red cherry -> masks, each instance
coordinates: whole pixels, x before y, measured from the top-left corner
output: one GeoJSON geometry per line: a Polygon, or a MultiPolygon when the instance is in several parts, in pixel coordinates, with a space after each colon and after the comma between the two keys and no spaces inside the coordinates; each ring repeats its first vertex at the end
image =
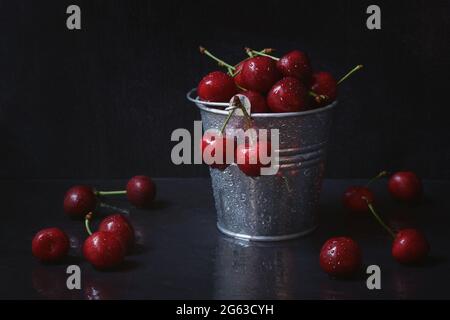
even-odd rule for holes
{"type": "Polygon", "coordinates": [[[422,192],[422,184],[420,180],[415,173],[407,171],[402,172],[398,172],[391,176],[388,183],[388,189],[391,195],[396,199],[401,200],[407,202],[411,202],[416,201],[421,198],[422,192]]]}
{"type": "Polygon", "coordinates": [[[32,252],[35,257],[44,262],[56,262],[62,260],[67,254],[70,246],[70,242],[68,237],[61,229],[57,228],[48,228],[37,232],[32,241],[32,252]]]}
{"type": "Polygon", "coordinates": [[[317,72],[313,74],[311,90],[316,94],[326,96],[326,99],[320,99],[318,102],[316,98],[316,107],[321,107],[326,105],[336,100],[337,96],[337,82],[331,74],[327,72],[317,72]]]}
{"type": "Polygon", "coordinates": [[[100,232],[100,231],[92,234],[86,239],[83,245],[83,254],[87,261],[89,261],[92,265],[98,269],[109,269],[118,266],[124,259],[126,250],[124,244],[115,233],[107,232],[100,232]]]}
{"type": "Polygon", "coordinates": [[[373,203],[374,199],[374,195],[372,191],[368,188],[363,186],[350,186],[345,192],[343,196],[343,205],[347,208],[352,212],[363,213],[370,211],[366,202],[373,203]]]}
{"type": "Polygon", "coordinates": [[[216,154],[216,152],[221,152],[222,156],[220,163],[213,162],[209,167],[215,168],[220,170],[224,170],[228,167],[227,158],[227,148],[228,144],[233,145],[233,141],[224,136],[219,133],[214,134],[208,130],[203,136],[201,142],[201,148],[202,156],[204,160],[207,158],[211,157],[211,161],[216,154]],[[210,152],[204,153],[205,149],[209,146],[210,152]]]}
{"type": "Polygon", "coordinates": [[[278,70],[286,77],[293,77],[298,79],[302,81],[306,85],[310,83],[312,74],[312,70],[308,56],[304,53],[297,50],[295,50],[288,53],[281,58],[277,63],[278,70]]]}
{"type": "Polygon", "coordinates": [[[74,186],[67,191],[64,198],[64,202],[63,206],[64,208],[64,212],[70,216],[76,218],[84,218],[86,214],[96,209],[97,199],[93,189],[87,186],[74,186]]]}
{"type": "Polygon", "coordinates": [[[248,98],[251,104],[251,113],[266,113],[270,112],[270,110],[267,105],[265,97],[261,94],[255,91],[248,90],[240,93],[248,98]]]}
{"type": "Polygon", "coordinates": [[[351,276],[361,268],[361,251],[357,243],[352,239],[348,237],[335,237],[327,240],[321,249],[320,256],[320,266],[325,272],[333,276],[342,277],[351,276]]]}
{"type": "Polygon", "coordinates": [[[98,231],[107,232],[111,232],[118,236],[125,246],[128,253],[133,249],[135,242],[135,234],[134,229],[128,220],[124,215],[120,214],[115,214],[107,217],[102,220],[99,226],[98,231]]]}
{"type": "Polygon", "coordinates": [[[234,71],[235,75],[234,78],[235,85],[241,88],[245,88],[245,84],[243,79],[242,76],[242,68],[245,61],[246,60],[242,61],[236,66],[236,67],[234,71]]]}
{"type": "Polygon", "coordinates": [[[269,142],[258,141],[250,144],[248,143],[241,144],[237,146],[236,155],[237,164],[240,170],[245,174],[252,177],[256,177],[261,175],[261,168],[270,167],[270,162],[267,164],[262,164],[261,161],[260,155],[271,157],[271,146],[269,142]]]}
{"type": "Polygon", "coordinates": [[[219,71],[215,71],[210,73],[203,78],[198,85],[197,90],[198,95],[200,99],[205,101],[222,102],[229,102],[232,96],[237,93],[237,88],[232,77],[224,73],[219,71]]]}
{"type": "Polygon", "coordinates": [[[306,109],[307,105],[307,101],[308,94],[306,89],[300,80],[292,77],[285,77],[279,81],[272,87],[268,93],[267,98],[267,103],[269,108],[274,112],[296,112],[301,111],[306,109]]]}
{"type": "Polygon", "coordinates": [[[392,248],[392,254],[395,259],[399,262],[403,264],[408,264],[417,263],[423,261],[427,256],[429,252],[429,245],[425,237],[422,233],[415,229],[401,229],[397,234],[394,240],[392,248]]]}
{"type": "Polygon", "coordinates": [[[128,182],[126,188],[127,197],[129,202],[133,205],[138,208],[149,208],[154,200],[156,193],[156,187],[154,183],[149,176],[138,175],[131,178],[128,182]]]}
{"type": "Polygon", "coordinates": [[[263,93],[267,92],[273,85],[277,81],[281,78],[281,76],[276,66],[276,61],[268,57],[261,56],[257,56],[244,61],[241,72],[240,81],[242,81],[243,87],[246,89],[263,93]]]}

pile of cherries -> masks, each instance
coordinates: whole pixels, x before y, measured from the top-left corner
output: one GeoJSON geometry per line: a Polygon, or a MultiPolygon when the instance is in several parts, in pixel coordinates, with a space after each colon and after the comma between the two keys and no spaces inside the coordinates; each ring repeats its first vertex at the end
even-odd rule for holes
{"type": "Polygon", "coordinates": [[[337,85],[363,66],[359,65],[338,81],[328,72],[322,71],[314,72],[307,54],[298,50],[291,51],[280,58],[270,55],[273,49],[266,49],[259,51],[246,48],[247,58],[233,66],[216,57],[204,48],[200,46],[200,52],[217,61],[219,65],[226,68],[228,72],[215,71],[208,74],[199,82],[197,89],[198,96],[201,100],[211,102],[228,102],[236,94],[241,94],[247,97],[251,104],[251,113],[266,113],[297,112],[324,106],[334,101],[337,97],[337,85]]]}
{"type": "MultiPolygon", "coordinates": [[[[369,186],[372,181],[388,174],[382,171],[378,176],[373,179],[365,186],[351,186],[345,192],[343,198],[343,203],[346,208],[352,212],[362,214],[370,212],[385,230],[390,234],[393,239],[391,253],[394,259],[402,264],[415,264],[423,262],[428,255],[430,248],[429,244],[422,232],[416,229],[410,228],[394,231],[385,224],[374,208],[374,194],[369,186]]],[[[361,250],[356,241],[349,237],[335,237],[326,241],[321,250],[320,255],[320,265],[325,272],[333,276],[342,277],[347,277],[353,275],[360,270],[362,261],[361,250]]],[[[388,190],[394,199],[410,204],[417,203],[422,197],[423,191],[421,181],[414,172],[404,171],[391,175],[388,182],[388,190]]]]}
{"type": "MultiPolygon", "coordinates": [[[[116,267],[122,263],[126,255],[132,252],[135,242],[135,233],[132,225],[124,214],[115,214],[105,217],[100,223],[97,231],[93,233],[90,227],[90,222],[96,211],[99,201],[99,197],[125,194],[132,205],[138,208],[149,208],[152,204],[156,194],[156,187],[153,181],[148,176],[135,176],[130,179],[126,186],[126,190],[116,191],[98,191],[91,187],[78,185],[72,187],[66,192],[63,204],[64,212],[71,218],[80,220],[85,219],[85,226],[89,235],[84,242],[82,250],[85,259],[98,269],[108,269],[116,267]]],[[[67,256],[70,246],[69,238],[65,232],[58,228],[47,228],[37,232],[32,241],[32,254],[41,261],[47,263],[59,262],[67,256]]]]}

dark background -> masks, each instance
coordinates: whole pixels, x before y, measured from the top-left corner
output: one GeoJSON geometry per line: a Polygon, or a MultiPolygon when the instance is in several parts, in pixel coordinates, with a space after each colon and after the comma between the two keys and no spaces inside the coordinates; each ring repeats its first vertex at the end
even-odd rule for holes
{"type": "Polygon", "coordinates": [[[10,1],[0,0],[0,151],[0,178],[124,178],[141,172],[154,176],[195,176],[208,174],[204,166],[176,166],[171,163],[170,151],[174,144],[169,139],[174,128],[184,127],[192,130],[194,119],[199,119],[199,114],[194,105],[185,101],[185,93],[197,84],[203,75],[218,68],[212,62],[198,53],[197,46],[202,44],[228,61],[236,62],[244,57],[243,46],[256,48],[275,47],[281,53],[297,48],[308,52],[316,69],[329,70],[338,78],[356,64],[363,63],[366,68],[340,87],[339,107],[336,112],[328,158],[327,177],[371,177],[382,169],[412,169],[425,178],[449,179],[450,142],[448,132],[448,88],[450,77],[450,1],[269,1],[112,1],[10,1]],[[80,5],[82,12],[82,31],[69,31],[66,27],[66,7],[71,4],[80,5]],[[371,31],[366,28],[366,7],[371,4],[379,4],[382,12],[382,30],[371,31]]]}

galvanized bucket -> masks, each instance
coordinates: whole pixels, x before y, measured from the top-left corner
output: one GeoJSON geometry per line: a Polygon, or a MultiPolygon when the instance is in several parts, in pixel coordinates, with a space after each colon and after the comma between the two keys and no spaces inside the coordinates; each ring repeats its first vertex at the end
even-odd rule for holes
{"type": "MultiPolygon", "coordinates": [[[[322,183],[328,137],[332,121],[332,115],[336,102],[327,106],[309,111],[288,113],[264,113],[251,115],[254,126],[260,129],[279,129],[279,148],[278,152],[280,168],[276,175],[255,177],[247,177],[234,163],[222,171],[210,168],[210,172],[217,215],[217,227],[223,233],[236,238],[257,241],[275,241],[291,239],[310,233],[317,227],[317,209],[322,183]]],[[[203,102],[193,97],[195,90],[191,90],[187,96],[189,100],[195,102],[201,113],[203,129],[220,129],[229,112],[216,108],[228,104],[203,102]]],[[[243,117],[233,116],[226,128],[243,128],[243,117]]]]}

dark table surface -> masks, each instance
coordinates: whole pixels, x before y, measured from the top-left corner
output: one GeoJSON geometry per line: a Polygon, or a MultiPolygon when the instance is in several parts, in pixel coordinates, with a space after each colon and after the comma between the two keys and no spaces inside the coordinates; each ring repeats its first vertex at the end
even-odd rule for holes
{"type": "Polygon", "coordinates": [[[62,199],[66,189],[76,183],[92,184],[100,189],[116,189],[124,185],[125,181],[24,180],[0,180],[2,203],[0,231],[0,299],[98,299],[103,298],[122,299],[371,299],[450,298],[450,271],[448,258],[450,241],[450,207],[448,198],[450,182],[425,181],[426,197],[422,204],[411,207],[396,203],[390,199],[383,180],[376,182],[373,187],[376,192],[379,210],[393,227],[415,226],[421,228],[427,236],[432,248],[430,258],[421,266],[408,267],[397,264],[390,255],[391,240],[369,215],[356,216],[346,213],[341,204],[341,196],[347,185],[361,183],[363,181],[325,180],[320,203],[320,226],[313,234],[299,239],[275,243],[256,243],[235,240],[223,235],[216,229],[214,204],[209,179],[157,179],[158,199],[153,210],[145,211],[130,208],[125,199],[119,197],[110,201],[101,209],[102,215],[120,210],[129,214],[137,232],[138,244],[136,251],[118,271],[98,272],[81,258],[80,245],[86,236],[82,223],[68,219],[62,211],[62,199]],[[381,269],[381,290],[367,290],[365,270],[352,280],[334,280],[320,270],[318,260],[319,249],[327,238],[346,234],[358,241],[362,249],[364,265],[378,264],[381,269]],[[69,259],[57,265],[42,265],[31,256],[31,239],[37,230],[52,226],[61,227],[70,235],[72,246],[69,259]],[[69,291],[66,287],[66,266],[77,263],[81,269],[82,289],[69,291]]]}

